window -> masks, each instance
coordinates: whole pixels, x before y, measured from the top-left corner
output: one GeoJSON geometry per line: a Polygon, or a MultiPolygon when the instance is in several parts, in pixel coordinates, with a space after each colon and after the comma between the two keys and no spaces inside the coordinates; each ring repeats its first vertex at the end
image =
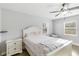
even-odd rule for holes
{"type": "Polygon", "coordinates": [[[64,25],[64,34],[67,35],[76,35],[76,30],[77,30],[76,26],[76,22],[75,21],[73,22],[66,22],[64,25]]]}

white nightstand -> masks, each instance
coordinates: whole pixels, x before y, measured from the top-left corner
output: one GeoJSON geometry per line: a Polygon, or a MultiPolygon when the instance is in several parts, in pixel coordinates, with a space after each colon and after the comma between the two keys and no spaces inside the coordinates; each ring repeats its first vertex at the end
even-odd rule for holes
{"type": "Polygon", "coordinates": [[[17,39],[15,40],[10,40],[6,41],[6,55],[8,56],[13,55],[18,53],[22,53],[22,39],[17,39]]]}
{"type": "Polygon", "coordinates": [[[59,36],[55,34],[50,34],[50,37],[59,38],[59,36]]]}

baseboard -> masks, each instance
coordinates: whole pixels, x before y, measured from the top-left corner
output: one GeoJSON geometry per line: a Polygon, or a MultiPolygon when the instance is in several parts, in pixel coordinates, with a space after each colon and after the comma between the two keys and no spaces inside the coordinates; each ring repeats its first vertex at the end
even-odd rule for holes
{"type": "Polygon", "coordinates": [[[72,43],[72,45],[79,46],[79,44],[77,43],[72,43]]]}

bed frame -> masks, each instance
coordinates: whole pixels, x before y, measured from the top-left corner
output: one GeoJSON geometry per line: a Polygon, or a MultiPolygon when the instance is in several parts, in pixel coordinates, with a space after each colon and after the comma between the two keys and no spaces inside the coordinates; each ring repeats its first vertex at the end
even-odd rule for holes
{"type": "MultiPolygon", "coordinates": [[[[57,49],[56,50],[51,52],[46,55],[49,56],[71,56],[72,54],[72,41],[69,41],[69,42],[65,44],[61,47],[57,49]]],[[[25,36],[26,38],[25,33],[28,33],[28,31],[32,31],[30,32],[38,30],[39,31],[40,30],[41,32],[41,29],[40,28],[36,26],[31,26],[33,27],[24,28],[23,30],[23,41],[25,45],[25,47],[31,56],[33,56],[33,53],[29,47],[25,42],[25,38],[24,38],[25,36]],[[32,30],[35,28],[37,30],[32,30]]],[[[28,41],[27,42],[28,44],[28,41]]]]}

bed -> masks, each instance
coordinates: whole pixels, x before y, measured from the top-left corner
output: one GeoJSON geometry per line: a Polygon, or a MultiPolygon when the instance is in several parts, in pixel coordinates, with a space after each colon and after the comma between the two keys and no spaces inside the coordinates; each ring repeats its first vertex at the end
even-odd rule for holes
{"type": "Polygon", "coordinates": [[[41,28],[36,26],[29,26],[31,27],[24,28],[23,31],[23,38],[24,46],[27,50],[30,55],[33,56],[71,56],[72,54],[72,41],[69,41],[64,39],[58,38],[50,37],[44,34],[43,33],[41,28]]]}

